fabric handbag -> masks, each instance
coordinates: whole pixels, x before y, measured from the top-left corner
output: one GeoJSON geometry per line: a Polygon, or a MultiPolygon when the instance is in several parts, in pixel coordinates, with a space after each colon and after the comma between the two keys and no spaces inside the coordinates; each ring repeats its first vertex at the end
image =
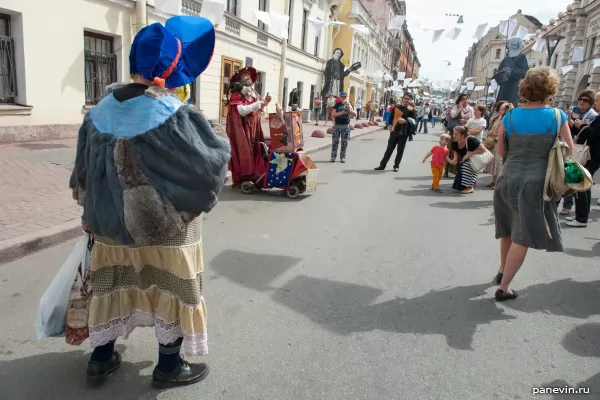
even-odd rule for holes
{"type": "MultiPolygon", "coordinates": [[[[585,166],[588,161],[591,160],[591,156],[589,146],[587,146],[587,141],[582,144],[575,144],[574,150],[572,155],[570,159],[577,162],[583,166],[585,166]]],[[[585,126],[579,133],[580,135],[585,129],[589,129],[589,126],[585,126]]]]}
{"type": "Polygon", "coordinates": [[[565,168],[568,157],[568,145],[560,139],[560,126],[561,116],[558,109],[554,109],[557,126],[555,141],[550,151],[546,173],[543,195],[544,201],[557,201],[563,196],[572,194],[578,192],[583,192],[591,189],[593,182],[591,175],[579,162],[573,160],[569,167],[573,168],[573,162],[576,168],[580,170],[583,178],[581,182],[573,183],[567,183],[565,168]]]}
{"type": "Polygon", "coordinates": [[[587,146],[587,140],[585,143],[581,145],[579,144],[575,144],[574,147],[573,153],[570,159],[577,162],[582,165],[585,165],[591,158],[589,146],[587,146]]]}
{"type": "Polygon", "coordinates": [[[484,144],[483,142],[485,148],[491,151],[496,145],[496,138],[493,136],[488,134],[484,140],[484,144]]]}
{"type": "Polygon", "coordinates": [[[92,291],[91,284],[91,275],[89,269],[90,257],[90,253],[93,246],[93,235],[89,233],[87,251],[82,260],[79,267],[78,272],[72,285],[65,317],[65,324],[64,331],[67,344],[79,346],[89,337],[88,317],[92,291]]]}
{"type": "Polygon", "coordinates": [[[462,125],[460,121],[460,113],[458,118],[451,118],[449,119],[446,127],[451,132],[453,131],[455,127],[460,126],[462,125]]]}
{"type": "Polygon", "coordinates": [[[493,159],[493,155],[487,148],[483,153],[475,155],[470,157],[468,161],[469,161],[474,171],[478,172],[487,166],[493,159]]]}

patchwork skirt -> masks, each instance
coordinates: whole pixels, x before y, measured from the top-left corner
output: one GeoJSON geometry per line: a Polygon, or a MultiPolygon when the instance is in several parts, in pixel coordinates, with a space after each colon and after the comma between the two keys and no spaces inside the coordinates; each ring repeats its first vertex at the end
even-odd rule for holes
{"type": "Polygon", "coordinates": [[[95,243],[92,251],[90,266],[93,295],[90,303],[89,320],[90,342],[93,347],[101,346],[120,337],[125,338],[137,327],[154,327],[159,344],[169,344],[183,336],[183,352],[189,356],[207,354],[206,308],[202,290],[203,264],[202,239],[202,216],[189,223],[184,232],[156,246],[124,246],[104,237],[95,237],[95,243]]]}

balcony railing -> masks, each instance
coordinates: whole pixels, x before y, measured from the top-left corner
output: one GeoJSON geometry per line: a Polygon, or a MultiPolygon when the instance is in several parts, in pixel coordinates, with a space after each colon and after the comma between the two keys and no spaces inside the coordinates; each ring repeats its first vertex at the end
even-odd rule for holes
{"type": "Polygon", "coordinates": [[[262,45],[260,46],[268,47],[268,35],[262,32],[258,31],[257,32],[257,44],[262,45]]]}
{"type": "Polygon", "coordinates": [[[9,37],[0,36],[0,103],[12,103],[17,95],[17,88],[15,64],[15,49],[13,38],[9,37]]]}
{"type": "Polygon", "coordinates": [[[201,10],[201,3],[197,1],[191,0],[182,0],[182,14],[187,15],[199,15],[201,10]]]}
{"type": "Polygon", "coordinates": [[[230,16],[228,14],[225,18],[225,31],[234,35],[239,36],[240,36],[241,30],[241,23],[230,16]]]}

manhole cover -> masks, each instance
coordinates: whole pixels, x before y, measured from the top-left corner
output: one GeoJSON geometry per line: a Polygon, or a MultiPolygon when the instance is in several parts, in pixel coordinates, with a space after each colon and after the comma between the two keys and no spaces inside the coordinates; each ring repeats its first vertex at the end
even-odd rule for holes
{"type": "Polygon", "coordinates": [[[69,148],[69,146],[61,144],[57,144],[37,143],[26,143],[17,145],[19,147],[28,149],[33,150],[41,150],[54,149],[65,148],[69,148]]]}

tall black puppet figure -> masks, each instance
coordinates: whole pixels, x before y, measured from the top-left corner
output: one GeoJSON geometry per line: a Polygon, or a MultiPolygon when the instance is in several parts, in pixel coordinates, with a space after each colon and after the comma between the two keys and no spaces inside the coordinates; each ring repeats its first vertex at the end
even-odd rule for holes
{"type": "Polygon", "coordinates": [[[327,61],[324,73],[324,85],[321,92],[324,97],[328,97],[329,93],[337,97],[340,93],[344,92],[343,82],[345,77],[354,71],[358,70],[361,66],[361,62],[354,63],[351,67],[346,70],[341,60],[344,55],[344,53],[341,48],[336,48],[333,54],[333,58],[327,61]]]}
{"type": "Polygon", "coordinates": [[[504,100],[510,102],[516,107],[519,99],[519,88],[518,90],[519,81],[524,78],[529,68],[527,60],[525,55],[521,53],[523,46],[523,40],[518,37],[514,37],[509,40],[507,45],[508,49],[507,55],[501,63],[496,74],[493,78],[500,87],[496,101],[500,101],[504,100]]]}

